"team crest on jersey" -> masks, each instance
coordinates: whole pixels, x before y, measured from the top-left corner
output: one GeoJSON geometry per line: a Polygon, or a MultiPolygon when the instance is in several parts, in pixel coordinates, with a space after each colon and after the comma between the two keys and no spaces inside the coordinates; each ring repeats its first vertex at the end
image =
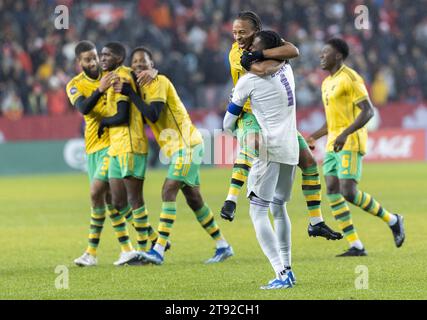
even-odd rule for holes
{"type": "Polygon", "coordinates": [[[70,90],[70,94],[74,95],[77,91],[77,88],[76,87],[72,87],[70,90]]]}

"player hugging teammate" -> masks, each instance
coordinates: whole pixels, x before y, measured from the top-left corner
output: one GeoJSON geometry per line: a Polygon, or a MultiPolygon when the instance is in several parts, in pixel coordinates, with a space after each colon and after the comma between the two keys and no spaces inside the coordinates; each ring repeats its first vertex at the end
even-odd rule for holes
{"type": "Polygon", "coordinates": [[[81,41],[75,48],[76,58],[83,71],[67,84],[67,93],[71,102],[84,116],[86,125],[85,130],[86,151],[88,156],[88,170],[91,188],[92,209],[88,247],[83,255],[74,261],[78,266],[93,266],[97,264],[96,254],[105,218],[106,211],[108,211],[122,252],[114,265],[155,263],[162,264],[164,260],[164,254],[171,246],[169,238],[177,212],[176,201],[177,193],[181,190],[199,223],[216,244],[215,254],[205,263],[215,263],[223,261],[234,254],[232,248],[225,239],[210,209],[201,196],[199,171],[204,148],[202,136],[192,122],[173,85],[167,77],[160,75],[154,67],[151,51],[141,47],[135,49],[131,55],[132,69],[123,65],[126,58],[126,50],[122,44],[115,42],[108,43],[103,47],[99,61],[95,45],[88,41],[81,41]],[[148,219],[148,213],[143,196],[143,187],[145,178],[148,144],[144,129],[144,123],[148,124],[165,155],[170,161],[168,174],[162,189],[162,209],[157,231],[152,228],[148,219]],[[134,249],[130,240],[126,222],[132,224],[137,233],[137,250],[134,249]],[[165,133],[173,136],[173,139],[165,138],[165,133]]]}

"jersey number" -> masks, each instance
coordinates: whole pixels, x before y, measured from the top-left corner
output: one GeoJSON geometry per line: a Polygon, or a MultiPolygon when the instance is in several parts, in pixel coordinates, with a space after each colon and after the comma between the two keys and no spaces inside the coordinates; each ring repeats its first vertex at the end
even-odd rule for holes
{"type": "Polygon", "coordinates": [[[280,76],[280,80],[286,91],[288,98],[288,107],[290,107],[294,105],[294,98],[291,86],[289,83],[289,82],[284,73],[281,73],[280,76]]]}
{"type": "Polygon", "coordinates": [[[341,164],[343,169],[342,174],[347,174],[349,173],[350,161],[350,155],[348,154],[344,154],[342,157],[342,162],[341,164]]]}

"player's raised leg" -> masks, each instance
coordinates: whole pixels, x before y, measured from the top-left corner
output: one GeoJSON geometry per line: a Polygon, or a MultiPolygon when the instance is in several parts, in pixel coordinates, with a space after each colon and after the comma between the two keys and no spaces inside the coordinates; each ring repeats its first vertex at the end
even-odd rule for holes
{"type": "Polygon", "coordinates": [[[400,247],[403,243],[405,239],[405,233],[403,223],[403,217],[400,215],[391,213],[385,208],[369,194],[358,189],[358,182],[360,179],[361,173],[360,175],[362,156],[356,152],[351,152],[341,151],[340,154],[345,157],[349,164],[350,168],[355,168],[355,179],[340,179],[340,190],[346,200],[354,205],[371,214],[383,220],[391,229],[396,247],[400,247]]]}
{"type": "Polygon", "coordinates": [[[231,221],[234,219],[238,198],[242,188],[246,181],[255,158],[259,156],[257,145],[258,145],[258,137],[260,128],[254,115],[248,112],[243,112],[242,115],[237,122],[237,136],[240,148],[238,155],[233,167],[228,194],[221,211],[221,215],[231,221]]]}

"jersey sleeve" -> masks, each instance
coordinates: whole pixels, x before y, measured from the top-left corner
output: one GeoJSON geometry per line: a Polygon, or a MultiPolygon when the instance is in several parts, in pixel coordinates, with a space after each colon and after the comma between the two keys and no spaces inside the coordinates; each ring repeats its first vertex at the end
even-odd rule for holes
{"type": "Polygon", "coordinates": [[[352,99],[354,104],[357,104],[362,101],[367,99],[368,97],[368,92],[365,85],[363,81],[354,81],[351,83],[352,93],[352,99]]]}
{"type": "Polygon", "coordinates": [[[66,89],[67,95],[72,105],[75,106],[75,104],[78,98],[84,95],[83,94],[83,93],[79,91],[77,84],[77,80],[73,79],[67,84],[66,89]]]}
{"type": "Polygon", "coordinates": [[[172,85],[169,80],[165,77],[159,77],[150,83],[144,90],[146,90],[147,95],[149,98],[149,103],[154,102],[161,102],[166,103],[167,99],[167,94],[169,85],[172,85]]]}
{"type": "Polygon", "coordinates": [[[122,101],[127,102],[131,101],[130,100],[130,98],[128,96],[120,94],[121,93],[114,93],[114,99],[115,103],[118,103],[122,101]]]}
{"type": "Polygon", "coordinates": [[[244,106],[247,100],[250,96],[252,92],[252,82],[248,76],[243,76],[245,77],[240,78],[237,83],[234,89],[233,94],[231,101],[235,104],[239,106],[244,106]]]}
{"type": "MultiPolygon", "coordinates": [[[[131,75],[127,69],[121,68],[116,72],[116,73],[122,82],[127,82],[131,83],[132,87],[134,87],[133,80],[131,75]]],[[[121,93],[115,93],[114,97],[114,101],[117,103],[121,102],[122,101],[129,102],[130,100],[128,96],[120,94],[121,93]]]]}

